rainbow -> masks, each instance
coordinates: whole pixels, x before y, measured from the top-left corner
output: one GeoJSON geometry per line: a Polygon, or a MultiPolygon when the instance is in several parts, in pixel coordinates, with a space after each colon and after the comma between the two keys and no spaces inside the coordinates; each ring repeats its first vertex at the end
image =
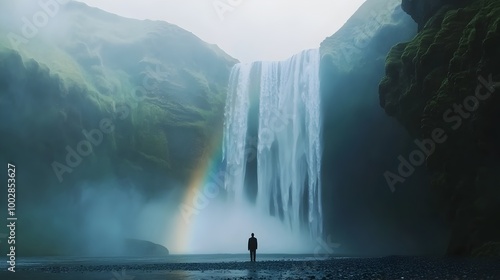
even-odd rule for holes
{"type": "MultiPolygon", "coordinates": [[[[201,209],[196,209],[198,208],[195,202],[197,194],[204,192],[204,188],[208,187],[207,182],[212,179],[210,175],[215,173],[219,166],[222,153],[222,148],[220,144],[222,140],[222,131],[213,137],[211,143],[207,147],[203,155],[199,161],[190,178],[187,189],[180,204],[179,211],[176,216],[176,220],[174,224],[174,238],[168,246],[169,249],[174,253],[185,253],[191,251],[190,245],[192,238],[193,228],[196,223],[196,219],[201,209]]],[[[223,188],[222,184],[217,187],[223,188]]]]}

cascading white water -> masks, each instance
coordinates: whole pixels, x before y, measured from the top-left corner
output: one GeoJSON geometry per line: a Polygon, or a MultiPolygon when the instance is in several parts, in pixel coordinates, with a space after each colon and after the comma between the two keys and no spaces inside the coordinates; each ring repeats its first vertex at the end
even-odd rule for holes
{"type": "MultiPolygon", "coordinates": [[[[225,124],[224,143],[223,156],[226,160],[230,176],[226,176],[225,181],[225,186],[243,186],[246,166],[245,145],[247,134],[247,128],[249,104],[249,91],[250,75],[253,64],[236,64],[232,70],[230,77],[230,81],[225,111],[225,124]]],[[[232,188],[234,192],[234,198],[238,201],[243,197],[243,187],[232,188]]]]}
{"type": "Polygon", "coordinates": [[[238,64],[233,68],[231,75],[225,113],[224,152],[228,174],[225,179],[225,187],[233,200],[238,203],[245,200],[245,181],[247,161],[255,159],[249,149],[254,148],[256,153],[257,167],[257,192],[255,207],[267,215],[273,215],[281,219],[294,232],[300,232],[306,228],[314,239],[322,234],[321,188],[320,174],[321,154],[322,150],[321,141],[319,70],[320,50],[306,50],[285,61],[238,64]],[[257,117],[249,113],[252,88],[257,88],[258,93],[259,111],[257,117]],[[258,133],[256,146],[250,140],[248,124],[252,117],[258,119],[258,133]]]}

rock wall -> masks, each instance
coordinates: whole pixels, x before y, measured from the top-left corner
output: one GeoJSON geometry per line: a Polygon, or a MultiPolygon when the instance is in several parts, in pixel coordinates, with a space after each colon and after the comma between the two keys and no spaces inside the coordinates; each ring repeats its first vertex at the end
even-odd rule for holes
{"type": "Polygon", "coordinates": [[[339,31],[321,43],[322,58],[320,71],[323,121],[323,133],[322,192],[327,240],[343,244],[334,253],[358,255],[439,254],[445,253],[447,233],[441,218],[434,210],[428,175],[424,167],[418,169],[393,193],[384,178],[384,171],[397,169],[398,155],[409,153],[414,147],[413,140],[401,125],[385,114],[378,104],[378,85],[384,74],[384,59],[391,47],[398,42],[410,40],[417,33],[417,25],[400,7],[401,1],[367,0],[339,31]]]}
{"type": "Polygon", "coordinates": [[[470,2],[470,0],[402,0],[402,6],[403,10],[411,16],[418,25],[420,31],[425,24],[438,10],[444,6],[450,5],[452,6],[463,5],[466,3],[470,2]]]}
{"type": "Polygon", "coordinates": [[[426,1],[403,1],[405,8],[420,25],[426,24],[413,40],[395,45],[386,58],[386,74],[379,86],[380,103],[388,115],[395,117],[416,138],[427,139],[428,149],[426,163],[432,177],[432,187],[439,198],[441,208],[446,215],[452,229],[452,234],[448,249],[448,254],[459,255],[479,254],[496,251],[487,249],[500,241],[500,189],[497,184],[500,180],[500,86],[500,51],[500,2],[493,0],[478,0],[430,9],[426,1]]]}

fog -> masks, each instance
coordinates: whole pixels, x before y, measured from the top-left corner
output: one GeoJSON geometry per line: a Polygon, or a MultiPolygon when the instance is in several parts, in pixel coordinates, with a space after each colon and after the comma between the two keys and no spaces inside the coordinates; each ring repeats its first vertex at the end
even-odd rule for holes
{"type": "MultiPolygon", "coordinates": [[[[47,21],[36,28],[30,27],[45,10],[37,1],[21,0],[0,2],[0,33],[18,35],[4,38],[0,50],[11,47],[34,57],[46,59],[48,67],[31,62],[17,62],[14,55],[0,61],[0,118],[7,120],[0,123],[0,132],[5,136],[0,144],[0,162],[14,162],[18,167],[18,222],[19,253],[25,255],[76,255],[107,256],[127,253],[126,239],[142,239],[159,244],[178,254],[223,253],[246,253],[246,242],[252,231],[259,239],[259,253],[313,253],[332,241],[326,236],[324,240],[311,239],[307,233],[292,230],[277,218],[262,212],[248,202],[236,204],[227,198],[223,190],[187,222],[182,219],[181,208],[186,201],[187,180],[164,179],[175,174],[135,166],[121,169],[121,165],[133,165],[119,157],[132,153],[127,149],[116,151],[116,143],[127,135],[107,136],[104,144],[93,148],[96,152],[59,182],[49,163],[63,159],[66,145],[73,147],[82,139],[81,128],[92,129],[101,120],[97,109],[110,113],[104,102],[95,104],[83,98],[89,91],[76,89],[70,101],[61,97],[68,94],[65,78],[83,80],[86,86],[94,81],[84,76],[88,74],[118,90],[116,95],[123,94],[130,81],[112,80],[105,73],[118,69],[113,78],[141,73],[142,49],[134,40],[143,39],[139,24],[106,26],[113,31],[107,43],[110,67],[104,69],[102,45],[98,39],[110,35],[100,29],[102,22],[79,22],[70,26],[71,18],[61,12],[61,6],[52,6],[53,15],[47,15],[47,21]],[[75,42],[78,65],[71,65],[68,52],[58,52],[71,43],[75,42]],[[70,32],[88,27],[95,36],[70,32]],[[64,106],[81,110],[72,115],[56,106],[64,106]],[[61,83],[53,77],[60,72],[68,73],[61,83]],[[125,38],[134,31],[140,34],[127,42],[125,38]],[[59,122],[46,124],[52,117],[59,122]],[[130,65],[128,74],[121,68],[130,65]],[[30,36],[24,34],[29,28],[30,36]],[[136,169],[138,174],[129,174],[136,169]],[[38,46],[49,46],[46,50],[38,46]]],[[[368,99],[360,95],[366,93],[358,74],[340,79],[343,83],[333,90],[336,95],[326,105],[331,127],[346,128],[327,131],[331,134],[330,158],[332,169],[322,173],[330,181],[323,198],[327,220],[325,227],[329,233],[334,232],[343,245],[333,253],[366,252],[373,254],[439,251],[446,243],[443,226],[433,212],[419,202],[431,203],[426,190],[423,198],[415,199],[414,193],[422,193],[420,187],[425,184],[426,174],[417,174],[407,191],[403,190],[395,196],[388,191],[382,175],[386,167],[391,166],[408,141],[406,133],[401,129],[394,132],[395,122],[388,119],[379,107],[376,92],[380,78],[368,71],[360,77],[369,77],[372,94],[368,99]],[[352,127],[362,130],[364,134],[358,134],[352,127]],[[382,135],[379,140],[372,135],[382,135]],[[361,103],[363,108],[354,110],[361,103]]],[[[325,37],[333,34],[363,1],[318,1],[316,6],[304,1],[292,1],[286,10],[284,1],[244,1],[220,22],[210,0],[195,6],[192,1],[169,1],[133,2],[95,1],[83,1],[124,16],[165,20],[185,28],[210,43],[215,43],[239,60],[281,60],[306,48],[316,48],[325,37]]],[[[198,133],[179,131],[176,139],[185,149],[170,149],[178,154],[172,166],[181,165],[180,160],[197,148],[187,139],[198,133]]],[[[117,130],[125,131],[137,128],[135,115],[117,126],[117,130]]],[[[161,45],[154,48],[176,58],[161,45]]],[[[6,210],[6,200],[1,199],[0,208],[6,210]]],[[[381,64],[375,68],[381,76],[383,69],[381,64]]],[[[210,155],[204,154],[202,160],[209,161],[210,155]]]]}
{"type": "Polygon", "coordinates": [[[200,254],[211,253],[245,253],[247,248],[247,241],[252,232],[258,240],[259,253],[313,253],[315,242],[306,232],[295,232],[283,223],[279,218],[270,216],[258,209],[254,205],[247,203],[238,204],[229,202],[220,201],[215,203],[211,203],[194,217],[191,223],[186,228],[186,232],[189,236],[187,247],[187,252],[200,254]]]}
{"type": "Polygon", "coordinates": [[[148,0],[139,2],[130,0],[116,2],[112,0],[81,0],[89,5],[123,16],[132,18],[162,20],[175,24],[193,33],[205,41],[219,46],[227,53],[243,62],[268,60],[272,61],[286,59],[305,49],[318,48],[321,41],[337,31],[365,0],[317,0],[313,1],[301,0],[241,0],[237,1],[219,0],[190,0],[162,1],[148,0]]]}
{"type": "MultiPolygon", "coordinates": [[[[96,256],[106,256],[125,255],[130,253],[125,242],[128,239],[137,239],[150,241],[169,248],[166,238],[174,227],[175,216],[171,215],[177,211],[179,196],[174,192],[157,194],[154,199],[147,199],[140,188],[115,181],[109,179],[107,182],[93,183],[84,183],[75,188],[57,191],[45,191],[42,199],[34,200],[24,197],[19,203],[19,248],[23,254],[48,255],[54,254],[96,256]]],[[[19,193],[26,193],[30,190],[24,190],[19,193]]]]}
{"type": "MultiPolygon", "coordinates": [[[[25,197],[19,207],[19,215],[26,224],[22,223],[18,230],[24,242],[19,245],[24,254],[33,254],[37,255],[52,254],[95,256],[117,256],[127,254],[125,239],[137,239],[150,241],[164,246],[174,254],[242,253],[246,252],[247,241],[252,232],[259,239],[259,253],[313,253],[319,243],[311,238],[307,232],[295,232],[276,217],[272,217],[248,203],[237,204],[226,200],[224,195],[209,200],[207,206],[200,209],[186,221],[180,210],[183,202],[190,205],[190,201],[183,201],[184,193],[181,189],[165,192],[158,192],[152,197],[147,197],[141,187],[111,179],[105,182],[81,184],[74,188],[67,186],[65,190],[58,187],[52,191],[44,191],[41,199],[30,199],[25,197]]],[[[23,195],[31,190],[22,190],[23,195]]]]}

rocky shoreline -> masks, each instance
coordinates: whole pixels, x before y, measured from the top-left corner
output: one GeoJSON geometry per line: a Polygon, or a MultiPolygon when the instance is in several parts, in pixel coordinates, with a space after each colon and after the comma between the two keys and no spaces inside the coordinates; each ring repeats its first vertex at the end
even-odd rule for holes
{"type": "MultiPolygon", "coordinates": [[[[107,265],[91,264],[81,265],[77,264],[32,266],[18,269],[16,273],[7,275],[11,279],[137,279],[297,279],[427,279],[500,279],[500,261],[496,258],[448,258],[426,257],[384,257],[382,258],[341,258],[322,260],[300,261],[284,260],[280,261],[244,262],[196,263],[177,263],[129,264],[124,265],[118,264],[107,265]]],[[[4,279],[6,272],[1,272],[0,276],[4,279]]]]}

